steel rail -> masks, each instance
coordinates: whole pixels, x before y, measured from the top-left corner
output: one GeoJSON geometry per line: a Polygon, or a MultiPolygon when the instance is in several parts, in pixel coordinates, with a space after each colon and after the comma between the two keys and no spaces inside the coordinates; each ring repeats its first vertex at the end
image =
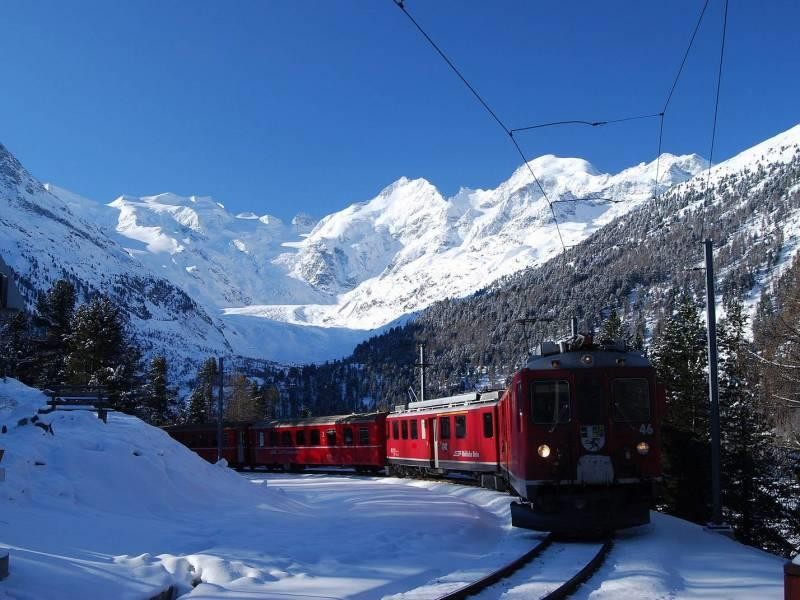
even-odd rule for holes
{"type": "Polygon", "coordinates": [[[435,600],[462,600],[481,591],[514,573],[542,553],[553,541],[554,535],[551,533],[546,536],[535,546],[530,550],[512,562],[476,581],[466,585],[454,591],[439,597],[435,600]]]}
{"type": "MultiPolygon", "coordinates": [[[[512,562],[482,578],[445,595],[439,597],[435,600],[461,600],[478,593],[506,578],[520,569],[535,558],[551,545],[554,540],[554,535],[550,533],[528,552],[512,562]]],[[[608,537],[595,554],[575,575],[554,590],[541,597],[540,600],[563,600],[572,594],[595,573],[602,564],[613,545],[613,537],[608,537]]]]}
{"type": "Polygon", "coordinates": [[[608,537],[594,556],[578,573],[553,591],[542,597],[541,600],[562,600],[568,597],[572,594],[595,573],[602,564],[613,545],[613,537],[608,537]]]}

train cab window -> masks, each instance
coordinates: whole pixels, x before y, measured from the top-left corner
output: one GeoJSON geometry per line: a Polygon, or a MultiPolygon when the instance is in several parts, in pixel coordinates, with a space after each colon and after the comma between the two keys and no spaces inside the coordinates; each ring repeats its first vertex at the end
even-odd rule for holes
{"type": "Polygon", "coordinates": [[[410,421],[410,435],[411,439],[418,439],[418,423],[416,419],[410,421]]]}
{"type": "Polygon", "coordinates": [[[305,431],[303,430],[298,430],[295,437],[296,441],[296,445],[300,446],[304,446],[305,444],[305,431]]]}
{"type": "Polygon", "coordinates": [[[336,444],[336,434],[335,430],[327,430],[325,436],[326,434],[326,441],[327,445],[331,446],[335,446],[336,444]]]}
{"type": "Polygon", "coordinates": [[[268,433],[269,441],[269,446],[273,447],[278,445],[278,436],[276,431],[271,429],[268,433]]]}
{"type": "Polygon", "coordinates": [[[484,412],[483,415],[483,422],[484,438],[493,438],[493,417],[491,412],[484,412]]]}
{"type": "Polygon", "coordinates": [[[358,443],[361,445],[369,444],[369,430],[365,427],[360,427],[359,430],[359,439],[358,443]]]}
{"type": "Polygon", "coordinates": [[[466,438],[466,415],[456,415],[455,418],[455,430],[456,438],[466,438]]]}
{"type": "Polygon", "coordinates": [[[353,445],[354,441],[352,428],[348,427],[344,428],[344,444],[347,445],[353,445]]]}
{"type": "Polygon", "coordinates": [[[408,423],[406,420],[402,420],[404,421],[401,421],[401,425],[402,439],[408,439],[408,423]]]}
{"type": "Polygon", "coordinates": [[[440,439],[450,439],[451,435],[450,428],[450,416],[439,417],[440,429],[440,439]]]}
{"type": "Polygon", "coordinates": [[[649,386],[648,380],[643,378],[613,379],[612,386],[612,404],[614,420],[620,422],[642,422],[649,421],[651,417],[650,409],[649,386]]]}
{"type": "Polygon", "coordinates": [[[310,438],[311,442],[310,442],[312,446],[316,446],[320,445],[320,431],[316,429],[312,429],[310,433],[310,438]]]}
{"type": "Polygon", "coordinates": [[[259,447],[263,447],[264,445],[264,432],[262,431],[261,430],[258,434],[258,443],[259,447]]]}
{"type": "Polygon", "coordinates": [[[291,432],[287,431],[285,431],[281,433],[281,445],[284,446],[292,446],[292,441],[291,432]]]}
{"type": "Polygon", "coordinates": [[[535,381],[531,386],[531,414],[533,423],[551,425],[569,422],[570,418],[570,401],[569,382],[561,380],[551,380],[549,381],[535,381]]]}
{"type": "Polygon", "coordinates": [[[392,438],[396,440],[399,439],[399,424],[397,420],[394,420],[392,424],[392,438]]]}
{"type": "Polygon", "coordinates": [[[606,406],[607,400],[604,392],[602,379],[596,374],[592,373],[587,373],[579,378],[577,384],[577,406],[578,418],[582,424],[596,424],[603,423],[606,418],[606,406]]]}

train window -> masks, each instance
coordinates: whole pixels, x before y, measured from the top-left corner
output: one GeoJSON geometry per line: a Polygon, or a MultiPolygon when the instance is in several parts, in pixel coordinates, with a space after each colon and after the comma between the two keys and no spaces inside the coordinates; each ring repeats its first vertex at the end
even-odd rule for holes
{"type": "Polygon", "coordinates": [[[264,433],[265,432],[261,431],[258,433],[258,437],[259,447],[263,447],[264,445],[264,433]]]}
{"type": "Polygon", "coordinates": [[[456,438],[466,438],[466,415],[456,415],[455,418],[455,428],[456,438]]]}
{"type": "Polygon", "coordinates": [[[614,420],[620,422],[642,422],[650,420],[649,384],[647,379],[639,378],[615,379],[612,383],[612,403],[614,420]]]}
{"type": "Polygon", "coordinates": [[[278,436],[276,431],[274,430],[270,430],[268,434],[269,440],[269,445],[273,447],[278,445],[278,436]]]}
{"type": "Polygon", "coordinates": [[[410,421],[410,430],[411,436],[410,434],[411,439],[418,439],[418,423],[416,419],[410,421]]]}
{"type": "Polygon", "coordinates": [[[336,434],[335,430],[327,430],[326,433],[326,441],[327,445],[331,446],[335,446],[336,444],[336,434]]]}
{"type": "Polygon", "coordinates": [[[310,437],[311,443],[312,446],[316,446],[320,445],[320,431],[316,429],[312,429],[310,433],[310,437]]]}
{"type": "Polygon", "coordinates": [[[292,443],[291,432],[287,431],[283,431],[281,435],[281,445],[284,446],[292,446],[292,443]]]}
{"type": "Polygon", "coordinates": [[[344,443],[347,445],[353,445],[354,440],[353,436],[353,432],[352,428],[348,427],[344,428],[344,443]]]}
{"type": "Polygon", "coordinates": [[[361,427],[359,430],[359,444],[364,445],[369,444],[369,430],[365,427],[361,427]]]}
{"type": "Polygon", "coordinates": [[[303,430],[298,430],[296,433],[295,440],[296,438],[296,444],[299,446],[304,446],[305,444],[305,431],[303,430]]]}
{"type": "Polygon", "coordinates": [[[405,420],[401,421],[402,439],[408,439],[408,422],[405,420]]]}
{"type": "Polygon", "coordinates": [[[605,407],[607,400],[605,397],[602,380],[595,374],[587,373],[578,379],[577,385],[578,389],[577,398],[578,419],[584,424],[598,424],[604,422],[606,412],[605,407]]]}
{"type": "Polygon", "coordinates": [[[450,430],[450,419],[449,415],[444,417],[440,417],[439,421],[440,423],[440,439],[450,439],[451,435],[450,430]]]}
{"type": "Polygon", "coordinates": [[[484,438],[493,438],[493,417],[491,412],[484,412],[483,415],[483,420],[484,438]]]}
{"type": "Polygon", "coordinates": [[[392,424],[392,431],[393,429],[392,435],[393,439],[397,440],[400,436],[399,435],[399,423],[396,419],[392,424]]]}
{"type": "Polygon", "coordinates": [[[570,418],[570,401],[569,382],[561,380],[552,380],[548,381],[534,381],[531,387],[532,420],[533,424],[546,424],[551,425],[569,422],[570,418]]]}

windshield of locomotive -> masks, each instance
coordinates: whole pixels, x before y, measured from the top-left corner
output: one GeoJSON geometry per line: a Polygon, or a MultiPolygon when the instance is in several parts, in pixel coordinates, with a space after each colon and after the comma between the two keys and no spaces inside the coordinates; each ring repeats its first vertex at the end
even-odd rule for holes
{"type": "Polygon", "coordinates": [[[616,422],[642,422],[650,420],[650,408],[649,383],[647,379],[640,378],[613,379],[612,389],[613,405],[613,417],[616,422]]]}
{"type": "Polygon", "coordinates": [[[532,418],[534,424],[553,424],[570,422],[570,401],[569,382],[561,380],[553,380],[549,381],[534,381],[531,388],[532,418]]]}

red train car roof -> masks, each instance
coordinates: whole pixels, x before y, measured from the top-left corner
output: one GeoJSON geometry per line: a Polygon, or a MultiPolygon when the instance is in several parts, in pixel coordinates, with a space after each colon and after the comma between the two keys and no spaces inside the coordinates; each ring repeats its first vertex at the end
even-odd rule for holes
{"type": "Polygon", "coordinates": [[[494,391],[474,392],[424,401],[412,402],[407,405],[401,405],[395,406],[394,413],[390,414],[389,417],[412,414],[418,414],[439,411],[449,409],[461,409],[479,406],[489,406],[497,403],[502,395],[503,390],[492,390],[494,391]]]}
{"type": "Polygon", "coordinates": [[[368,423],[373,423],[380,416],[387,413],[374,412],[376,413],[365,413],[357,414],[325,416],[301,418],[264,420],[253,424],[254,427],[260,427],[264,428],[318,426],[345,424],[368,423]]]}

